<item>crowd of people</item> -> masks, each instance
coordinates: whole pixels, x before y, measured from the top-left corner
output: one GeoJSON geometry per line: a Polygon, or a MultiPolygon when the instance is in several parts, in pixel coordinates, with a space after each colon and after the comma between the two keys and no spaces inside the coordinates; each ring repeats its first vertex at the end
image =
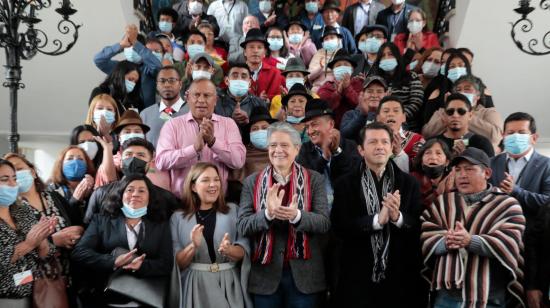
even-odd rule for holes
{"type": "Polygon", "coordinates": [[[388,8],[376,0],[360,0],[342,10],[338,0],[277,1],[273,0],[185,0],[158,10],[156,31],[141,34],[136,25],[127,26],[120,40],[95,54],[94,63],[107,77],[91,91],[86,119],[71,131],[70,143],[60,152],[50,176],[43,174],[22,154],[8,152],[0,161],[0,307],[215,307],[524,307],[550,307],[550,159],[535,151],[538,136],[535,117],[519,110],[503,120],[484,81],[474,73],[474,52],[467,48],[441,48],[438,35],[428,30],[426,13],[402,0],[392,0],[388,8]]]}

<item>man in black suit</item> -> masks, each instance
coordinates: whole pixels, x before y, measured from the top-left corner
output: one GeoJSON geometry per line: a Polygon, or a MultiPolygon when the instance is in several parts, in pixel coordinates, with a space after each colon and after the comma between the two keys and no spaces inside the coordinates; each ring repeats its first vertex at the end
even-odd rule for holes
{"type": "Polygon", "coordinates": [[[415,6],[405,3],[405,0],[392,0],[392,5],[378,13],[376,20],[376,24],[382,25],[386,27],[389,31],[389,39],[393,42],[396,35],[400,33],[408,32],[407,25],[410,12],[415,6]]]}
{"type": "Polygon", "coordinates": [[[376,24],[376,20],[379,12],[385,9],[385,6],[381,3],[377,1],[373,0],[361,0],[356,3],[349,6],[345,9],[344,14],[342,18],[342,26],[346,27],[355,36],[362,30],[364,26],[376,24]]]}

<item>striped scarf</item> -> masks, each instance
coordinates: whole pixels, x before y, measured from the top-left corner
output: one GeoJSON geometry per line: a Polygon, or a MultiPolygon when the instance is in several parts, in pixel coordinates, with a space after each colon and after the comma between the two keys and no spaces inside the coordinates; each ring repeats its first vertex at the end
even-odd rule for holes
{"type": "Polygon", "coordinates": [[[462,197],[457,193],[446,193],[438,197],[423,213],[421,218],[422,224],[421,241],[425,267],[423,271],[424,277],[431,282],[432,288],[436,290],[457,288],[462,290],[463,307],[486,307],[489,295],[490,271],[490,262],[497,262],[510,272],[512,278],[507,285],[507,289],[517,301],[517,307],[522,305],[523,288],[521,283],[523,279],[522,235],[525,227],[525,220],[521,207],[517,200],[501,193],[498,188],[492,188],[489,193],[480,201],[468,206],[462,197]],[[461,222],[471,235],[478,235],[486,246],[491,250],[495,258],[491,258],[469,253],[464,249],[450,251],[444,255],[436,256],[434,252],[439,243],[445,240],[445,233],[450,229],[454,229],[457,221],[461,222]]]}
{"type": "MultiPolygon", "coordinates": [[[[290,179],[290,186],[288,199],[290,203],[295,193],[297,195],[298,210],[311,211],[311,190],[310,175],[307,169],[296,163],[292,165],[292,171],[290,179]]],[[[287,259],[301,259],[308,260],[311,256],[308,235],[304,232],[296,230],[292,224],[289,224],[289,234],[286,247],[287,259]]],[[[267,193],[269,188],[273,185],[272,180],[272,175],[273,169],[272,165],[269,165],[258,174],[254,188],[254,208],[256,213],[267,208],[267,193]]],[[[273,252],[274,234],[273,227],[270,227],[267,231],[260,234],[258,238],[255,252],[253,257],[253,261],[258,261],[262,264],[270,264],[273,252]]]]}

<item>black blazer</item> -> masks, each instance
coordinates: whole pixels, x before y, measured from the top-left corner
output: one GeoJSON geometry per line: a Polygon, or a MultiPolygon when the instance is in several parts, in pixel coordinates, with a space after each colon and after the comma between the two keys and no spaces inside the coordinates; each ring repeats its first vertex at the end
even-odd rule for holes
{"type": "Polygon", "coordinates": [[[351,173],[340,178],[334,185],[334,201],[331,214],[331,223],[336,234],[342,241],[342,247],[341,274],[335,295],[343,307],[419,307],[423,292],[419,291],[423,285],[420,273],[421,266],[420,233],[421,197],[418,182],[411,176],[403,172],[390,160],[395,172],[395,190],[399,190],[401,197],[400,209],[403,217],[403,224],[401,229],[390,223],[390,240],[388,260],[388,265],[385,272],[386,278],[381,284],[374,284],[371,279],[374,260],[370,236],[374,232],[381,232],[373,230],[373,216],[369,216],[362,193],[361,180],[364,163],[354,165],[351,173]]]}
{"type": "Polygon", "coordinates": [[[526,290],[541,290],[546,303],[549,304],[547,295],[550,287],[550,245],[547,244],[550,243],[550,203],[540,207],[533,227],[528,227],[525,234],[526,274],[526,290]]]}

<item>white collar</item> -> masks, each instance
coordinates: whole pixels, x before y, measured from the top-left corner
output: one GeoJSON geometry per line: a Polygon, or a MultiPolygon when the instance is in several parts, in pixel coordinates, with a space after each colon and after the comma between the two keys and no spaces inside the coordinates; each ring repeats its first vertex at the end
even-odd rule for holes
{"type": "MultiPolygon", "coordinates": [[[[532,145],[531,148],[524,156],[519,158],[520,159],[525,159],[527,163],[530,160],[534,152],[534,148],[532,145]]],[[[507,152],[507,160],[513,159],[507,152]]]]}
{"type": "MultiPolygon", "coordinates": [[[[171,106],[175,113],[179,112],[184,103],[183,99],[180,96],[178,100],[178,101],[171,106]]],[[[161,100],[160,104],[159,105],[159,113],[162,113],[167,107],[165,103],[161,100]]]]}
{"type": "Polygon", "coordinates": [[[277,183],[282,184],[280,185],[285,185],[289,182],[290,178],[290,177],[292,173],[291,173],[285,177],[278,173],[277,172],[274,168],[273,171],[273,177],[277,183]]]}

